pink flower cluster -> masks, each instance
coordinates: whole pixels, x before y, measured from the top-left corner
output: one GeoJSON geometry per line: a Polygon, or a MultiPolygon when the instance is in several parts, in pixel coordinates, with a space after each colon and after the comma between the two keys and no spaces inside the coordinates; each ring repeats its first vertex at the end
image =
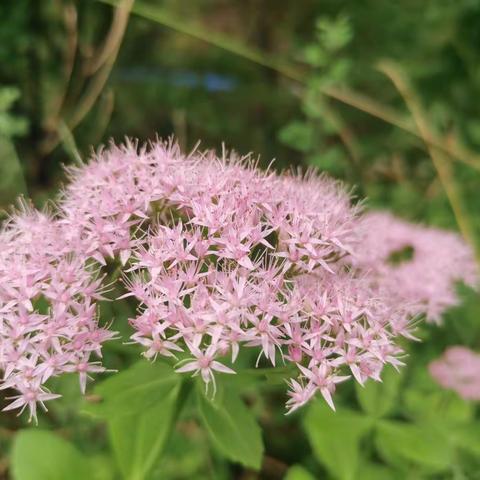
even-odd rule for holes
{"type": "Polygon", "coordinates": [[[33,211],[24,205],[23,212],[13,217],[4,227],[0,235],[0,341],[0,370],[4,371],[0,389],[14,388],[18,393],[4,410],[29,407],[31,417],[36,417],[36,405],[60,396],[49,391],[44,385],[51,377],[67,372],[78,372],[82,389],[84,393],[88,372],[99,372],[105,369],[91,359],[92,355],[101,356],[101,344],[112,337],[114,333],[99,327],[96,316],[95,303],[101,296],[101,278],[83,255],[76,255],[79,246],[75,241],[71,242],[61,226],[46,215],[33,211]]]}
{"type": "Polygon", "coordinates": [[[462,346],[455,346],[447,349],[440,358],[430,363],[429,368],[432,377],[444,388],[453,390],[466,400],[480,400],[480,354],[462,346]]]}
{"type": "Polygon", "coordinates": [[[137,332],[132,339],[145,346],[148,359],[161,354],[169,356],[186,347],[194,357],[178,371],[198,371],[207,384],[214,381],[213,370],[233,372],[215,359],[230,352],[234,362],[241,345],[260,348],[261,353],[274,364],[278,355],[297,363],[303,362],[314,371],[323,363],[323,377],[311,379],[300,370],[302,379],[292,380],[292,406],[299,406],[319,389],[329,401],[335,382],[344,377],[336,373],[345,362],[362,383],[369,375],[377,378],[386,358],[393,362],[398,349],[391,344],[394,334],[407,331],[408,319],[392,309],[384,307],[362,278],[356,278],[337,265],[340,258],[347,256],[355,239],[356,211],[351,207],[349,197],[337,183],[323,178],[280,177],[263,173],[236,160],[218,160],[212,154],[182,157],[174,145],[156,144],[152,150],[138,154],[130,150],[111,150],[78,172],[65,194],[68,216],[96,244],[107,243],[110,254],[123,251],[125,260],[133,249],[135,257],[129,270],[136,273],[127,281],[131,292],[141,303],[140,315],[131,322],[137,332]],[[155,204],[161,215],[160,224],[149,228],[146,238],[118,246],[118,233],[138,226],[150,213],[149,205],[155,204]],[[102,237],[92,226],[103,224],[102,237]],[[367,352],[363,344],[368,344],[375,353],[367,352]]]}
{"type": "Polygon", "coordinates": [[[302,405],[319,391],[331,406],[335,384],[347,378],[342,372],[346,369],[362,384],[369,376],[377,379],[385,363],[399,364],[400,349],[394,344],[395,334],[408,332],[408,320],[405,315],[383,304],[361,276],[349,273],[339,260],[349,255],[355,239],[356,211],[351,207],[349,197],[339,184],[323,177],[280,176],[264,173],[237,160],[198,156],[183,161],[182,176],[176,180],[176,188],[164,192],[160,224],[149,228],[145,238],[134,251],[129,271],[133,273],[127,283],[131,293],[140,303],[139,316],[130,322],[137,332],[131,338],[145,346],[147,358],[187,350],[191,357],[183,360],[178,372],[194,372],[215,389],[214,371],[235,373],[219,359],[229,355],[232,363],[236,360],[240,346],[259,349],[258,363],[262,357],[275,366],[281,359],[298,365],[298,377],[291,379],[289,407],[292,411],[302,405]]]}
{"type": "Polygon", "coordinates": [[[426,315],[427,321],[439,322],[442,314],[446,309],[457,304],[459,300],[455,290],[455,282],[460,281],[473,287],[478,283],[478,271],[472,250],[457,234],[434,228],[429,228],[411,224],[385,212],[366,213],[359,222],[360,245],[351,261],[358,268],[369,271],[380,294],[391,302],[405,305],[411,316],[426,315]],[[395,260],[394,255],[405,253],[410,249],[410,258],[395,260]]]}
{"type": "Polygon", "coordinates": [[[21,394],[7,409],[28,405],[34,416],[36,402],[54,398],[43,384],[52,376],[69,371],[80,371],[83,390],[87,371],[103,371],[103,366],[89,360],[92,353],[100,354],[101,343],[114,335],[98,325],[95,304],[100,297],[102,276],[111,261],[122,267],[126,293],[120,298],[133,297],[138,304],[138,315],[129,321],[134,330],[132,340],[143,346],[146,358],[181,356],[177,372],[192,372],[215,390],[215,372],[231,374],[240,351],[253,348],[258,352],[257,363],[266,362],[275,366],[286,361],[297,372],[289,381],[288,411],[296,410],[318,391],[331,406],[336,384],[352,375],[362,385],[369,377],[378,380],[385,364],[401,365],[402,350],[394,343],[399,335],[411,338],[411,318],[423,311],[433,319],[454,302],[452,282],[457,278],[472,283],[476,277],[471,252],[455,235],[408,225],[382,214],[362,216],[342,185],[323,176],[261,172],[250,159],[195,151],[185,157],[172,142],[159,142],[141,149],[131,143],[99,152],[88,164],[69,170],[71,180],[59,199],[55,219],[32,213],[15,217],[1,234],[7,247],[0,255],[0,368],[4,373],[3,388],[13,387],[21,394]],[[397,267],[389,264],[389,254],[408,243],[415,249],[413,260],[397,267]],[[409,263],[410,273],[401,273],[409,263]]]}

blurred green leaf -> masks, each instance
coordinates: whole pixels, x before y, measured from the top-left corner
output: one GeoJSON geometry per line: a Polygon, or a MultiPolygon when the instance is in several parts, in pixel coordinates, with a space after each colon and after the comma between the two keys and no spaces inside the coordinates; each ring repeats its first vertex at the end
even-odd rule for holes
{"type": "Polygon", "coordinates": [[[334,413],[327,405],[320,401],[315,401],[311,405],[305,418],[303,424],[314,452],[319,461],[325,465],[334,477],[340,480],[356,480],[357,470],[359,465],[361,440],[373,426],[372,419],[352,411],[340,408],[334,413]]]}
{"type": "Polygon", "coordinates": [[[264,449],[261,430],[254,416],[237,393],[231,388],[227,388],[212,401],[200,389],[197,393],[198,405],[201,419],[213,443],[219,451],[232,461],[237,462],[254,469],[260,470],[264,449]]]}
{"type": "Polygon", "coordinates": [[[472,404],[462,399],[454,392],[439,389],[429,392],[411,387],[404,391],[404,399],[405,411],[410,417],[419,421],[428,422],[434,422],[438,424],[447,424],[447,429],[449,424],[454,423],[464,423],[470,421],[474,414],[474,409],[472,404]]]}
{"type": "Polygon", "coordinates": [[[108,428],[110,441],[116,459],[123,477],[127,480],[144,480],[161,455],[171,431],[176,411],[179,388],[178,383],[160,400],[133,413],[119,414],[113,416],[108,419],[108,428]]]}
{"type": "Polygon", "coordinates": [[[20,92],[18,88],[12,87],[8,87],[2,86],[4,87],[0,87],[0,113],[9,110],[14,103],[20,98],[20,92]]]}
{"type": "Polygon", "coordinates": [[[27,195],[27,189],[22,168],[13,143],[6,137],[0,136],[0,205],[7,205],[14,202],[19,195],[27,195]]]}
{"type": "Polygon", "coordinates": [[[334,146],[329,148],[324,149],[321,153],[317,154],[310,155],[307,159],[309,164],[317,167],[324,171],[328,172],[332,174],[341,172],[345,170],[345,156],[344,152],[340,146],[334,146]]]}
{"type": "Polygon", "coordinates": [[[480,294],[472,288],[459,283],[457,290],[460,300],[459,305],[452,308],[447,311],[444,316],[447,328],[450,327],[458,342],[475,349],[480,340],[480,322],[478,321],[480,314],[480,294]]]}
{"type": "Polygon", "coordinates": [[[307,470],[300,465],[295,465],[291,467],[290,467],[285,476],[283,480],[315,480],[315,477],[307,470]]]}
{"type": "Polygon", "coordinates": [[[99,454],[94,456],[89,459],[91,467],[92,473],[91,480],[115,480],[115,466],[114,462],[112,458],[106,455],[99,454]]]}
{"type": "Polygon", "coordinates": [[[323,47],[328,51],[333,53],[344,47],[351,41],[353,34],[349,19],[342,15],[341,15],[336,18],[322,17],[317,20],[316,25],[318,32],[318,37],[323,47]]]}
{"type": "Polygon", "coordinates": [[[451,467],[453,452],[447,438],[441,434],[441,431],[428,424],[422,425],[416,425],[395,421],[389,421],[383,420],[377,425],[375,440],[376,446],[383,459],[394,466],[406,469],[413,464],[420,468],[430,472],[439,472],[447,470],[451,467]]]}
{"type": "MultiPolygon", "coordinates": [[[[204,470],[211,473],[211,456],[209,450],[210,446],[208,441],[206,441],[206,432],[195,422],[190,422],[186,421],[183,425],[183,428],[174,429],[169,439],[164,453],[161,460],[151,474],[152,479],[159,479],[178,480],[204,478],[199,475],[200,471],[204,470]]],[[[211,475],[206,475],[206,478],[211,478],[211,475]]]]}
{"type": "Polygon", "coordinates": [[[374,418],[381,418],[391,413],[395,408],[399,401],[398,393],[401,380],[401,374],[392,367],[387,365],[382,373],[382,382],[376,382],[370,379],[366,383],[364,387],[355,382],[356,395],[359,403],[364,411],[374,418]]]}
{"type": "Polygon", "coordinates": [[[305,62],[314,67],[322,67],[328,62],[329,58],[325,51],[317,44],[308,44],[304,49],[303,54],[303,58],[305,62]]]}
{"type": "Polygon", "coordinates": [[[87,457],[83,456],[72,444],[51,432],[33,429],[21,431],[16,435],[11,455],[12,472],[14,480],[84,480],[92,478],[93,474],[87,457]]]}
{"type": "Polygon", "coordinates": [[[9,110],[20,97],[20,90],[15,87],[0,87],[0,137],[7,138],[24,135],[27,131],[28,127],[28,123],[25,118],[12,115],[9,110]]]}
{"type": "Polygon", "coordinates": [[[470,424],[461,426],[456,428],[451,431],[451,437],[456,446],[467,451],[472,454],[480,458],[480,422],[477,421],[470,424]]]}
{"type": "Polygon", "coordinates": [[[119,414],[124,415],[130,413],[135,413],[156,405],[160,402],[179,386],[181,378],[170,365],[160,361],[153,363],[142,360],[120,373],[114,374],[108,379],[102,382],[95,387],[90,403],[86,402],[84,411],[93,415],[103,417],[111,417],[119,414]]]}
{"type": "Polygon", "coordinates": [[[384,465],[377,464],[364,462],[365,463],[361,463],[356,479],[357,480],[404,480],[399,473],[392,469],[384,465]]]}
{"type": "Polygon", "coordinates": [[[290,147],[302,152],[307,152],[313,147],[314,131],[312,125],[307,122],[295,121],[290,123],[280,130],[279,135],[279,140],[290,147]]]}

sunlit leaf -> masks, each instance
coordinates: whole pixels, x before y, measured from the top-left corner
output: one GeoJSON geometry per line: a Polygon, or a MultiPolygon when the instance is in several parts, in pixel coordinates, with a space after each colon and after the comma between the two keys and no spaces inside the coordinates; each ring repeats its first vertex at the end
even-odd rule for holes
{"type": "Polygon", "coordinates": [[[159,361],[154,363],[143,360],[138,362],[128,369],[112,376],[95,387],[94,392],[89,398],[83,410],[88,413],[98,416],[105,417],[122,414],[136,413],[155,405],[164,400],[171,392],[176,390],[181,380],[180,375],[176,374],[173,368],[167,364],[159,361]]]}
{"type": "Polygon", "coordinates": [[[14,442],[11,457],[13,480],[82,480],[94,478],[87,458],[83,455],[70,443],[52,432],[34,429],[21,431],[17,434],[14,442]]]}
{"type": "Polygon", "coordinates": [[[480,459],[480,422],[474,422],[469,424],[456,427],[451,432],[451,438],[454,443],[457,447],[467,451],[476,456],[480,459]]]}
{"type": "Polygon", "coordinates": [[[411,387],[404,392],[404,401],[406,413],[412,418],[421,421],[430,421],[439,424],[463,423],[471,420],[474,414],[474,406],[470,403],[460,398],[455,392],[438,389],[428,392],[411,387]]]}
{"type": "Polygon", "coordinates": [[[264,447],[260,428],[253,415],[236,392],[232,389],[227,388],[213,401],[199,391],[197,396],[200,415],[202,421],[215,447],[230,460],[258,470],[261,465],[264,447]]]}
{"type": "Polygon", "coordinates": [[[335,413],[326,405],[320,401],[312,403],[304,420],[304,427],[315,454],[319,461],[325,465],[334,477],[340,480],[355,480],[359,463],[361,442],[362,438],[373,427],[373,421],[368,417],[349,410],[338,408],[335,413]]]}
{"type": "Polygon", "coordinates": [[[371,416],[377,418],[383,417],[393,411],[399,401],[398,392],[401,380],[401,374],[391,367],[386,367],[382,373],[382,382],[376,382],[370,379],[366,383],[364,387],[355,382],[356,395],[359,403],[363,410],[371,416]]]}
{"type": "Polygon", "coordinates": [[[315,480],[315,477],[307,470],[300,465],[294,465],[288,470],[284,478],[284,480],[315,480]]]}
{"type": "Polygon", "coordinates": [[[144,480],[161,455],[170,434],[176,411],[176,405],[179,389],[177,384],[165,397],[146,408],[137,412],[114,416],[108,419],[108,428],[110,441],[116,459],[123,477],[127,480],[144,480]]]}
{"type": "Polygon", "coordinates": [[[402,468],[407,468],[412,464],[427,471],[438,472],[447,470],[452,464],[452,458],[453,452],[447,437],[441,434],[440,430],[431,425],[418,425],[395,421],[389,421],[383,420],[377,425],[375,442],[378,450],[385,461],[395,466],[402,468]]]}
{"type": "Polygon", "coordinates": [[[357,480],[403,480],[402,474],[384,465],[364,462],[360,465],[356,479],[357,480]]]}

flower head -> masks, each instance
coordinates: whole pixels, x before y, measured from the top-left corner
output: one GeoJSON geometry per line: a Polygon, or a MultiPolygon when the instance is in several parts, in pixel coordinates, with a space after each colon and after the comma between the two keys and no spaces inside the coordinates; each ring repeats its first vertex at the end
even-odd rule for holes
{"type": "Polygon", "coordinates": [[[4,410],[29,407],[30,417],[36,418],[36,402],[45,407],[44,402],[60,396],[49,392],[44,385],[50,378],[71,371],[79,372],[82,392],[85,388],[87,371],[104,371],[103,367],[89,361],[92,356],[101,356],[101,344],[115,334],[98,326],[95,302],[102,297],[101,277],[97,274],[95,266],[82,254],[77,253],[75,243],[69,242],[61,224],[52,218],[24,206],[23,211],[12,216],[0,234],[1,249],[0,257],[0,369],[3,373],[0,389],[12,388],[20,393],[4,410]]]}
{"type": "Polygon", "coordinates": [[[455,290],[455,282],[460,281],[475,288],[478,282],[478,271],[472,249],[455,233],[408,223],[382,211],[364,215],[359,222],[361,239],[360,246],[352,258],[352,263],[357,267],[371,272],[371,277],[378,287],[379,293],[392,303],[406,305],[412,316],[425,314],[428,321],[439,323],[442,313],[448,308],[457,304],[459,300],[455,290]]]}
{"type": "Polygon", "coordinates": [[[94,198],[97,205],[106,188],[136,179],[144,199],[142,215],[117,210],[113,216],[103,215],[104,221],[136,222],[146,233],[132,238],[125,284],[139,304],[139,314],[129,321],[136,331],[131,338],[146,348],[145,355],[151,359],[159,355],[171,356],[173,351],[184,351],[187,356],[179,365],[177,372],[193,372],[215,388],[215,374],[235,372],[225,361],[235,362],[242,347],[258,350],[257,364],[266,361],[274,366],[281,362],[291,362],[298,372],[298,377],[291,379],[292,395],[287,405],[292,411],[318,391],[333,408],[332,395],[338,382],[345,380],[349,371],[360,382],[369,377],[379,379],[379,372],[386,363],[399,364],[400,349],[396,346],[390,318],[405,318],[401,334],[409,332],[405,311],[387,306],[372,289],[363,272],[349,273],[341,260],[350,256],[358,241],[357,223],[358,209],[352,206],[349,194],[340,183],[314,173],[277,175],[260,171],[248,158],[224,155],[221,159],[210,152],[183,156],[170,144],[157,144],[148,151],[142,149],[137,158],[130,148],[112,149],[96,159],[93,167],[85,167],[89,181],[84,183],[81,171],[76,171],[77,197],[94,198]],[[94,169],[100,169],[102,187],[97,189],[91,176],[94,169]],[[111,163],[114,179],[107,178],[102,163],[111,163]],[[152,206],[159,206],[160,214],[155,217],[152,206]]]}
{"type": "Polygon", "coordinates": [[[1,388],[13,388],[20,393],[6,409],[28,407],[35,417],[37,404],[55,397],[44,386],[50,378],[65,372],[78,372],[82,392],[91,373],[106,371],[100,363],[102,344],[115,334],[98,325],[96,302],[104,297],[107,266],[112,259],[120,266],[125,293],[118,298],[137,302],[138,312],[128,320],[134,331],[130,339],[143,347],[145,358],[181,357],[176,372],[196,374],[215,391],[217,374],[234,372],[233,366],[243,349],[255,349],[258,365],[287,363],[295,373],[289,381],[288,410],[293,412],[318,392],[333,409],[333,396],[337,384],[351,377],[362,385],[368,378],[379,381],[384,365],[402,366],[402,351],[396,342],[398,335],[413,339],[412,322],[421,312],[436,321],[445,308],[457,302],[452,283],[459,279],[473,285],[478,278],[470,249],[455,234],[413,226],[385,214],[362,214],[343,185],[315,172],[279,174],[261,171],[250,157],[195,151],[185,156],[171,140],[140,148],[133,142],[99,151],[88,164],[69,169],[70,182],[61,194],[53,217],[28,209],[12,217],[0,234],[3,248],[0,254],[0,370],[4,373],[1,388]],[[407,246],[413,248],[413,259],[399,263],[392,262],[391,255],[407,246]]]}
{"type": "Polygon", "coordinates": [[[440,358],[430,363],[429,368],[430,373],[435,380],[444,388],[456,391],[462,398],[469,400],[480,400],[480,354],[462,346],[455,346],[447,349],[440,358]]]}

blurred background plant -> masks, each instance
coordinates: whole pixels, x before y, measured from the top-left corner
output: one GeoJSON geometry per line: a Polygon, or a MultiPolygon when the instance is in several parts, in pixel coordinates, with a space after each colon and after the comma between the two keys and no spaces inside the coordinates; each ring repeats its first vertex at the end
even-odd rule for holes
{"type": "MultiPolygon", "coordinates": [[[[28,194],[39,207],[55,195],[64,178],[62,165],[87,159],[92,147],[130,135],[144,140],[174,134],[186,150],[202,139],[202,146],[218,148],[222,142],[240,152],[259,152],[263,166],[275,158],[275,168],[314,167],[347,181],[368,198],[368,205],[391,210],[408,219],[458,230],[478,249],[480,236],[480,118],[477,100],[480,93],[480,4],[477,0],[375,1],[306,0],[302,2],[266,0],[199,0],[192,2],[165,0],[49,0],[38,2],[21,0],[0,3],[0,204],[4,210],[20,194],[28,194]]],[[[161,409],[149,406],[149,421],[139,425],[140,413],[147,408],[140,402],[117,423],[107,420],[122,405],[109,406],[109,395],[115,396],[129,376],[101,383],[85,404],[76,393],[76,379],[62,380],[63,398],[40,421],[40,429],[17,432],[27,426],[23,418],[0,415],[0,477],[27,480],[90,478],[161,479],[205,478],[370,479],[403,478],[476,479],[480,470],[480,417],[477,405],[442,389],[429,377],[427,365],[450,345],[463,344],[480,351],[480,305],[478,295],[463,288],[464,305],[449,312],[443,326],[420,326],[421,343],[410,347],[409,367],[399,376],[389,375],[383,384],[356,390],[347,386],[340,391],[340,407],[334,416],[319,403],[291,417],[284,417],[282,393],[276,378],[239,381],[225,406],[212,409],[200,396],[185,405],[176,428],[152,412],[169,412],[175,417],[168,394],[161,409]],[[250,425],[241,439],[222,438],[221,424],[234,421],[234,428],[250,425]],[[107,405],[103,412],[94,411],[98,397],[107,405]],[[240,412],[235,420],[228,416],[230,404],[240,412]],[[119,434],[122,430],[131,432],[129,443],[119,434]],[[237,389],[248,402],[249,410],[244,408],[237,389]]],[[[116,341],[106,347],[106,364],[127,372],[139,352],[116,341]]],[[[116,307],[102,306],[102,315],[128,336],[127,318],[133,308],[127,303],[116,307]]],[[[143,374],[146,382],[159,372],[147,369],[143,374]]],[[[156,398],[162,398],[166,392],[156,385],[156,398]]],[[[172,395],[182,395],[167,382],[172,395]]]]}

